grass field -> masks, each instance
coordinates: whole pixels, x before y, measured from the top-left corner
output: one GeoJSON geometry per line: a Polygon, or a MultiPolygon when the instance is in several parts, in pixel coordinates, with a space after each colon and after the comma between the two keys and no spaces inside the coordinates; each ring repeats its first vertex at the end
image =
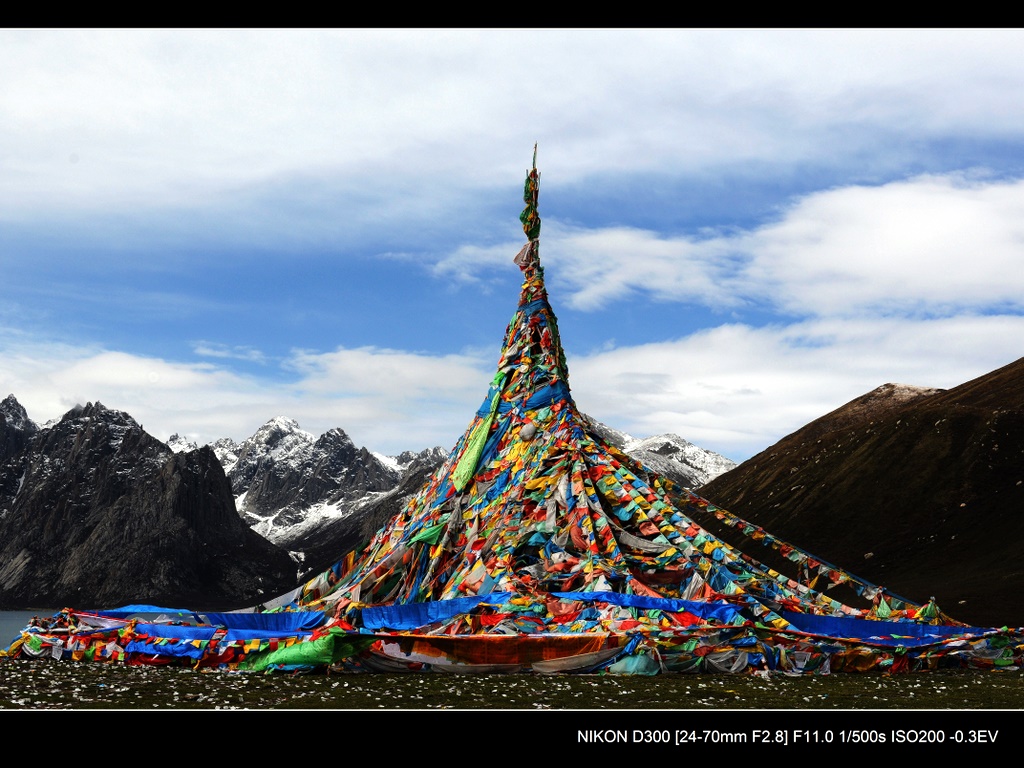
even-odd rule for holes
{"type": "Polygon", "coordinates": [[[352,709],[356,710],[451,709],[586,710],[597,709],[764,709],[935,710],[1024,709],[1024,674],[1014,671],[990,672],[943,671],[889,676],[868,673],[792,677],[777,675],[766,678],[751,676],[666,674],[652,677],[511,675],[489,676],[433,674],[377,675],[344,673],[298,675],[204,672],[178,667],[129,667],[122,665],[0,659],[0,709],[352,709]]]}

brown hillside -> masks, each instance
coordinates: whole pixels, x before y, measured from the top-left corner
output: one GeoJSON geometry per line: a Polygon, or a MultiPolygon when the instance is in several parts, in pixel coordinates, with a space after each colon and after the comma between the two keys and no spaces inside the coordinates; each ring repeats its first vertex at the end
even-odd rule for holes
{"type": "MultiPolygon", "coordinates": [[[[701,494],[718,505],[831,562],[919,603],[933,595],[944,612],[962,621],[985,626],[1024,625],[1024,387],[1024,359],[946,391],[887,384],[814,421],[700,489],[701,494]]],[[[750,541],[733,532],[724,536],[754,556],[770,562],[750,541]]]]}

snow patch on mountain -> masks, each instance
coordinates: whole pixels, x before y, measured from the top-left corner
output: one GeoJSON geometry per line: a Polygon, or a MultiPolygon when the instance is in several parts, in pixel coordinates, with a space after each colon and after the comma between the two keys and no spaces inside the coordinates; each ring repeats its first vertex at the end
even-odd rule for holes
{"type": "Polygon", "coordinates": [[[198,444],[177,433],[173,433],[165,444],[175,453],[180,453],[187,452],[198,449],[198,444]]]}
{"type": "Polygon", "coordinates": [[[625,452],[644,463],[656,472],[672,477],[673,472],[683,472],[691,478],[689,487],[696,488],[738,466],[735,462],[717,453],[701,448],[673,433],[668,433],[641,439],[632,439],[626,442],[624,448],[625,452]]]}
{"type": "Polygon", "coordinates": [[[349,514],[355,507],[396,486],[401,476],[401,465],[395,458],[380,455],[356,446],[342,429],[334,428],[317,437],[302,429],[294,419],[280,416],[271,419],[239,445],[225,438],[211,445],[232,485],[239,514],[260,534],[285,548],[319,526],[349,514]]]}
{"type": "Polygon", "coordinates": [[[698,447],[676,434],[668,433],[645,438],[638,438],[604,424],[584,414],[583,417],[590,431],[634,458],[655,472],[671,479],[691,489],[695,489],[737,466],[735,462],[715,452],[698,447]]]}
{"type": "Polygon", "coordinates": [[[389,456],[375,452],[370,453],[383,464],[396,472],[402,472],[402,467],[398,460],[395,457],[389,456]]]}
{"type": "Polygon", "coordinates": [[[239,445],[235,441],[230,438],[221,438],[209,444],[215,455],[227,474],[233,469],[238,460],[239,445]]]}

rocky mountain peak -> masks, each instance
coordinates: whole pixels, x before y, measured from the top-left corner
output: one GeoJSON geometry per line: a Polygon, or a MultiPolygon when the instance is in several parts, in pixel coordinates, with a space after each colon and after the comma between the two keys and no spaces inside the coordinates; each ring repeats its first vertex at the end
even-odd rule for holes
{"type": "Polygon", "coordinates": [[[282,447],[286,449],[299,443],[310,442],[314,440],[313,435],[301,429],[297,421],[286,417],[278,416],[269,420],[256,431],[253,436],[248,439],[246,443],[257,443],[271,447],[282,447]]]}
{"type": "Polygon", "coordinates": [[[298,466],[307,461],[315,442],[313,435],[301,429],[295,420],[279,416],[271,419],[257,429],[255,433],[237,446],[236,461],[229,474],[235,494],[245,493],[255,477],[274,465],[287,465],[298,466]]]}
{"type": "Polygon", "coordinates": [[[449,450],[438,446],[420,451],[404,451],[396,457],[383,457],[396,466],[401,465],[401,475],[396,485],[386,492],[370,493],[349,506],[345,514],[323,519],[317,527],[297,532],[291,542],[293,548],[302,550],[307,575],[323,570],[335,562],[339,553],[348,551],[372,537],[373,533],[401,511],[440,465],[449,457],[449,450]]]}
{"type": "Polygon", "coordinates": [[[316,438],[302,429],[295,420],[280,416],[272,419],[258,429],[256,433],[233,449],[227,442],[215,449],[231,482],[240,514],[260,534],[284,546],[325,518],[342,516],[369,494],[387,492],[399,482],[400,472],[364,448],[358,448],[342,428],[332,428],[316,438]]]}
{"type": "Polygon", "coordinates": [[[166,444],[173,452],[178,453],[193,451],[198,449],[198,444],[177,433],[173,433],[168,439],[166,444]]]}
{"type": "Polygon", "coordinates": [[[670,456],[677,453],[681,450],[695,447],[692,443],[673,433],[664,434],[640,440],[630,441],[627,445],[629,449],[636,448],[640,448],[664,456],[670,456]]]}
{"type": "Polygon", "coordinates": [[[29,418],[25,409],[11,393],[0,404],[0,461],[22,450],[29,440],[38,430],[38,426],[29,418]]]}
{"type": "Polygon", "coordinates": [[[230,438],[221,438],[209,444],[209,446],[214,452],[225,473],[229,473],[238,460],[238,452],[240,448],[236,442],[230,438]]]}
{"type": "Polygon", "coordinates": [[[4,423],[7,427],[24,431],[34,431],[38,428],[33,421],[29,418],[25,409],[15,397],[13,394],[9,394],[3,401],[0,401],[0,422],[4,423]]]}
{"type": "Polygon", "coordinates": [[[355,447],[351,439],[343,429],[336,427],[328,430],[319,437],[315,443],[319,446],[327,446],[346,447],[350,446],[355,447]]]}
{"type": "Polygon", "coordinates": [[[65,413],[58,423],[69,422],[87,422],[93,420],[97,420],[107,424],[129,429],[140,430],[141,426],[131,415],[123,411],[108,408],[99,401],[94,402],[88,402],[84,405],[78,404],[65,413]]]}
{"type": "Polygon", "coordinates": [[[420,451],[404,451],[394,457],[392,457],[399,469],[404,472],[409,470],[415,466],[421,465],[425,463],[432,466],[436,466],[448,457],[449,451],[440,445],[420,451]]]}
{"type": "Polygon", "coordinates": [[[396,456],[392,457],[399,466],[404,466],[409,464],[419,455],[416,451],[406,450],[396,456]]]}
{"type": "Polygon", "coordinates": [[[720,454],[698,446],[673,433],[667,433],[642,439],[632,439],[626,442],[624,451],[655,471],[678,482],[684,486],[693,489],[698,488],[718,476],[736,467],[736,463],[720,454]]]}

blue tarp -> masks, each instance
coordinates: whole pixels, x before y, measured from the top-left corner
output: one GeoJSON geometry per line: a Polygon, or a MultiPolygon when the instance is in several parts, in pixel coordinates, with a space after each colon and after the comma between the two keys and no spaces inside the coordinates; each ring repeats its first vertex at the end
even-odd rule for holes
{"type": "Polygon", "coordinates": [[[454,616],[468,612],[481,603],[503,603],[512,597],[513,593],[495,593],[479,596],[472,596],[439,601],[398,605],[390,605],[369,607],[362,610],[362,618],[363,626],[371,631],[388,628],[394,630],[410,630],[432,623],[445,620],[454,616]]]}
{"type": "Polygon", "coordinates": [[[143,654],[151,656],[162,656],[183,657],[197,659],[201,658],[205,652],[205,648],[198,648],[188,641],[171,642],[154,644],[133,640],[125,648],[126,652],[143,654]]]}
{"type": "Polygon", "coordinates": [[[791,628],[812,634],[836,638],[849,638],[863,640],[882,645],[907,646],[932,644],[946,638],[966,634],[979,635],[996,630],[989,628],[946,626],[937,626],[907,622],[892,622],[846,617],[817,616],[783,611],[778,614],[791,624],[791,628]]]}
{"type": "Polygon", "coordinates": [[[636,595],[630,595],[604,591],[593,592],[553,592],[555,596],[565,599],[584,601],[598,601],[620,606],[637,608],[647,610],[659,610],[676,613],[684,611],[705,619],[714,619],[727,624],[733,623],[737,617],[741,615],[736,607],[728,603],[720,602],[704,602],[665,598],[658,598],[636,595]]]}
{"type": "MultiPolygon", "coordinates": [[[[497,407],[496,413],[506,413],[516,407],[520,407],[524,410],[535,410],[553,405],[558,402],[572,402],[572,398],[568,387],[562,380],[539,388],[525,401],[500,401],[497,407]]],[[[490,413],[491,403],[496,391],[496,387],[492,387],[477,412],[478,416],[485,417],[490,413]]]]}
{"type": "MultiPolygon", "coordinates": [[[[480,603],[500,604],[510,599],[513,593],[496,593],[439,601],[401,605],[377,606],[362,609],[363,626],[372,631],[381,629],[410,630],[472,611],[480,603]]],[[[709,603],[677,599],[657,598],[608,592],[552,592],[553,596],[564,599],[593,602],[604,602],[615,605],[650,610],[660,610],[675,613],[685,611],[705,619],[714,619],[726,624],[732,624],[740,614],[736,607],[728,603],[714,602],[709,603]]]]}
{"type": "Polygon", "coordinates": [[[263,630],[283,634],[292,634],[298,630],[313,630],[326,622],[326,615],[320,611],[300,611],[298,612],[261,613],[203,613],[210,624],[223,626],[230,629],[240,629],[263,630]]]}
{"type": "Polygon", "coordinates": [[[132,640],[125,647],[126,652],[160,656],[184,657],[198,659],[205,653],[205,647],[196,647],[192,641],[197,640],[210,640],[217,630],[213,627],[199,627],[175,625],[138,623],[135,632],[153,637],[170,638],[171,642],[149,643],[139,640],[132,640]]]}
{"type": "Polygon", "coordinates": [[[313,632],[297,630],[282,631],[251,629],[230,629],[225,632],[224,641],[228,642],[240,640],[244,641],[258,639],[278,639],[286,637],[298,637],[302,638],[310,636],[313,632]]]}
{"type": "Polygon", "coordinates": [[[203,626],[198,627],[194,626],[142,623],[137,623],[134,632],[155,637],[170,638],[186,640],[210,640],[217,630],[215,627],[203,626]]]}

